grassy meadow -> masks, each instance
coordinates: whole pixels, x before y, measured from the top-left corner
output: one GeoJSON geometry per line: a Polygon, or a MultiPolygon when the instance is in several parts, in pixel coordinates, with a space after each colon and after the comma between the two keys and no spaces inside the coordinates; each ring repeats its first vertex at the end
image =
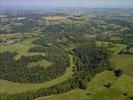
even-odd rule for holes
{"type": "Polygon", "coordinates": [[[36,66],[46,68],[50,66],[51,66],[52,63],[46,60],[40,60],[42,61],[28,63],[27,67],[29,68],[36,67],[36,66]]]}

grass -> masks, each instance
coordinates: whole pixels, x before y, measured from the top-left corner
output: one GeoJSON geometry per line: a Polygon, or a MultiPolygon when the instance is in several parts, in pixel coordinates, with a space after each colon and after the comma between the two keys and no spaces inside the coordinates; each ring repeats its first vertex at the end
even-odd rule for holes
{"type": "Polygon", "coordinates": [[[94,95],[93,96],[91,100],[113,100],[119,97],[120,95],[121,97],[121,91],[119,89],[115,88],[108,88],[110,89],[105,89],[99,92],[98,92],[94,95]]]}
{"type": "Polygon", "coordinates": [[[32,62],[27,65],[28,68],[37,67],[35,66],[46,68],[52,65],[51,64],[49,61],[45,60],[42,60],[37,62],[32,62]]]}
{"type": "Polygon", "coordinates": [[[109,49],[116,54],[120,52],[122,49],[126,49],[127,45],[121,44],[114,44],[114,47],[109,49]]]}
{"type": "Polygon", "coordinates": [[[36,99],[37,100],[128,100],[128,97],[125,97],[121,94],[127,92],[129,96],[132,96],[133,92],[133,85],[132,87],[133,82],[133,78],[128,76],[129,75],[124,75],[119,78],[116,78],[112,72],[104,71],[106,72],[103,72],[99,74],[95,77],[94,78],[91,82],[88,83],[88,86],[86,90],[76,89],[73,90],[68,92],[57,95],[55,95],[43,97],[36,99]],[[105,88],[103,85],[108,82],[110,82],[114,85],[110,88],[105,88]],[[88,94],[90,95],[87,95],[88,94]]]}
{"type": "Polygon", "coordinates": [[[37,100],[129,100],[129,98],[127,97],[130,96],[132,96],[133,92],[133,72],[132,74],[133,68],[133,56],[131,55],[118,55],[117,53],[122,49],[126,48],[126,45],[120,44],[116,44],[113,48],[109,48],[113,51],[114,51],[112,59],[112,66],[117,69],[118,68],[122,69],[124,73],[123,74],[121,77],[115,77],[113,72],[109,71],[105,71],[97,75],[88,83],[87,88],[86,90],[75,89],[66,93],[61,94],[52,96],[38,98],[37,100]],[[104,84],[108,83],[106,82],[110,82],[113,86],[110,88],[108,88],[104,87],[104,84]],[[128,95],[128,96],[123,96],[122,93],[127,93],[128,95]],[[88,94],[90,95],[85,95],[88,94]]]}
{"type": "Polygon", "coordinates": [[[91,100],[91,99],[94,93],[95,94],[97,92],[101,91],[105,89],[107,89],[103,86],[104,84],[105,83],[111,81],[109,82],[113,83],[115,82],[117,78],[113,75],[113,73],[109,71],[104,71],[106,72],[103,72],[94,77],[91,82],[89,82],[86,90],[76,89],[73,90],[66,93],[64,93],[57,95],[45,97],[38,98],[37,100],[91,100]],[[91,95],[86,95],[89,93],[91,95]]]}
{"type": "Polygon", "coordinates": [[[113,41],[122,40],[122,38],[117,36],[114,36],[110,39],[113,41]]]}
{"type": "Polygon", "coordinates": [[[114,86],[115,87],[120,88],[118,89],[122,89],[120,90],[129,94],[127,95],[133,96],[133,77],[132,77],[128,75],[123,74],[118,80],[114,86]]]}
{"type": "Polygon", "coordinates": [[[35,100],[87,100],[88,96],[87,98],[86,91],[79,89],[74,89],[76,90],[72,90],[66,93],[60,94],[56,96],[56,95],[46,97],[42,97],[35,100]]]}
{"type": "Polygon", "coordinates": [[[0,34],[0,40],[5,40],[16,39],[20,39],[24,37],[28,37],[37,36],[39,34],[35,33],[14,33],[12,34],[0,34]]]}
{"type": "Polygon", "coordinates": [[[112,63],[112,64],[116,69],[119,68],[123,70],[125,74],[129,75],[133,77],[133,71],[132,73],[133,69],[133,56],[131,55],[121,55],[115,54],[114,56],[113,54],[112,63]]]}
{"type": "Polygon", "coordinates": [[[3,40],[10,39],[15,37],[15,38],[19,36],[20,38],[21,34],[22,33],[18,33],[16,34],[0,34],[0,39],[3,40]]]}
{"type": "Polygon", "coordinates": [[[32,84],[33,83],[29,84],[25,84],[17,83],[5,80],[0,80],[0,87],[1,85],[0,90],[0,92],[3,93],[13,94],[14,93],[20,93],[30,91],[39,89],[44,88],[45,88],[58,84],[63,82],[68,79],[73,75],[73,70],[72,72],[73,68],[73,60],[71,54],[70,57],[70,67],[68,67],[64,75],[61,76],[57,78],[44,83],[32,84]]]}
{"type": "Polygon", "coordinates": [[[128,50],[131,52],[133,52],[133,47],[128,50]]]}
{"type": "Polygon", "coordinates": [[[94,94],[94,93],[102,90],[106,88],[103,86],[104,84],[109,82],[113,84],[115,83],[117,79],[114,75],[113,72],[109,71],[105,71],[101,73],[97,75],[96,74],[96,78],[95,76],[91,81],[91,82],[88,83],[87,90],[94,94]]]}
{"type": "MultiPolygon", "coordinates": [[[[103,46],[107,47],[111,45],[110,44],[114,47],[109,47],[109,50],[113,52],[114,54],[118,54],[121,50],[126,49],[127,45],[123,44],[114,44],[110,42],[102,42],[98,41],[100,42],[96,42],[97,46],[103,46]]],[[[131,50],[132,50],[132,49],[131,48],[131,50]]]]}
{"type": "Polygon", "coordinates": [[[8,51],[12,52],[16,52],[19,54],[14,58],[17,59],[18,59],[22,56],[26,56],[39,55],[39,54],[46,55],[43,53],[34,53],[28,52],[29,48],[31,48],[35,46],[36,45],[31,44],[31,42],[36,38],[28,38],[30,39],[26,39],[15,44],[4,46],[2,45],[0,48],[0,52],[8,51]]]}

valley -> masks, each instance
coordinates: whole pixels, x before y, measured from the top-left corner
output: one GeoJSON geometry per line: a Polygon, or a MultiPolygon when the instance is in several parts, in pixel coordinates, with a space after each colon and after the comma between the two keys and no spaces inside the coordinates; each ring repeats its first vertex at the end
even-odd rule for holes
{"type": "Polygon", "coordinates": [[[97,9],[83,9],[79,8],[75,9],[64,9],[62,8],[54,9],[36,11],[34,10],[29,11],[27,10],[18,11],[10,10],[6,10],[0,14],[1,17],[0,22],[0,90],[0,100],[132,100],[133,98],[133,30],[133,13],[132,9],[103,9],[105,8],[97,9]]]}

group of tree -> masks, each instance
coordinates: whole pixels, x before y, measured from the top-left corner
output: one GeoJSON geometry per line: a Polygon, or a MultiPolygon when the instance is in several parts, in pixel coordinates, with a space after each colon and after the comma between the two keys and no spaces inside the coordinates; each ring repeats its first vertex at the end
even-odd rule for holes
{"type": "Polygon", "coordinates": [[[65,73],[66,69],[69,65],[69,58],[68,54],[64,51],[58,48],[54,47],[48,47],[50,48],[45,48],[44,52],[47,54],[44,56],[41,55],[27,56],[28,57],[22,56],[20,59],[16,60],[13,58],[17,55],[16,53],[6,52],[0,53],[0,74],[1,72],[0,78],[16,82],[25,83],[38,83],[48,81],[55,78],[60,76],[65,73]],[[46,68],[37,66],[37,65],[30,68],[27,67],[28,63],[37,62],[44,59],[51,62],[52,63],[51,66],[50,66],[46,68]]]}
{"type": "Polygon", "coordinates": [[[75,81],[77,81],[78,86],[82,88],[86,88],[86,85],[89,80],[98,73],[99,73],[105,70],[112,70],[112,68],[110,64],[110,54],[108,50],[106,48],[102,47],[98,47],[94,44],[96,43],[91,42],[90,43],[86,43],[74,49],[73,52],[76,57],[76,63],[75,61],[76,66],[74,70],[75,74],[75,81]]]}

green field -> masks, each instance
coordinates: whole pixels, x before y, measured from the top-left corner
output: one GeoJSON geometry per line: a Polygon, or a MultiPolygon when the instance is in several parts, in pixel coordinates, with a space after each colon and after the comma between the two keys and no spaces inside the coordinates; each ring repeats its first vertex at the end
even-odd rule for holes
{"type": "Polygon", "coordinates": [[[120,44],[114,44],[114,47],[109,49],[116,54],[120,52],[121,50],[126,48],[127,46],[128,45],[120,44]]]}
{"type": "Polygon", "coordinates": [[[79,89],[74,89],[76,90],[72,90],[66,93],[60,94],[56,96],[55,95],[44,97],[42,97],[34,100],[87,100],[88,96],[87,98],[86,91],[79,89]]]}
{"type": "Polygon", "coordinates": [[[30,39],[26,39],[22,41],[15,44],[4,46],[3,44],[0,48],[0,52],[8,51],[12,52],[16,52],[19,54],[14,58],[18,59],[22,56],[29,56],[42,54],[40,55],[46,55],[43,53],[34,53],[28,52],[29,48],[31,48],[35,46],[36,45],[31,44],[31,42],[36,38],[28,38],[30,39]]]}
{"type": "Polygon", "coordinates": [[[73,90],[69,92],[61,94],[55,96],[55,95],[53,96],[43,97],[36,100],[91,100],[92,96],[96,93],[100,91],[102,91],[106,88],[102,85],[104,85],[104,83],[111,81],[113,84],[117,79],[113,74],[112,72],[106,71],[104,72],[103,72],[99,74],[95,77],[93,78],[91,82],[89,82],[86,90],[76,89],[73,90]],[[88,94],[90,95],[87,95],[88,94]]]}
{"type": "Polygon", "coordinates": [[[20,33],[6,34],[0,34],[0,40],[6,40],[15,39],[19,39],[28,37],[37,36],[38,35],[37,32],[35,33],[20,33]]]}
{"type": "Polygon", "coordinates": [[[115,68],[119,68],[123,70],[125,74],[129,75],[133,77],[133,71],[132,73],[133,69],[133,56],[131,55],[116,55],[118,54],[114,55],[113,54],[112,63],[115,68]]]}
{"type": "Polygon", "coordinates": [[[30,68],[38,66],[41,67],[46,68],[50,66],[51,66],[52,63],[46,60],[40,60],[42,61],[28,63],[27,67],[30,68]]]}
{"type": "Polygon", "coordinates": [[[131,52],[133,52],[133,47],[128,50],[131,52]]]}
{"type": "Polygon", "coordinates": [[[10,39],[16,37],[21,36],[21,33],[18,33],[14,34],[0,34],[0,39],[3,40],[10,39]]]}
{"type": "Polygon", "coordinates": [[[106,71],[104,72],[99,74],[95,77],[94,78],[89,84],[88,82],[88,86],[86,90],[82,90],[78,89],[73,90],[66,93],[45,97],[38,98],[37,100],[128,100],[128,97],[125,97],[121,94],[127,92],[129,96],[132,96],[133,92],[133,85],[132,87],[133,82],[133,78],[126,75],[121,76],[120,78],[116,78],[113,74],[113,73],[106,71]],[[105,88],[103,85],[108,82],[109,82],[114,85],[110,88],[105,88]]]}
{"type": "Polygon", "coordinates": [[[1,86],[0,88],[0,92],[3,93],[13,94],[14,93],[20,93],[33,90],[37,90],[37,89],[49,87],[63,82],[68,79],[73,75],[73,70],[72,72],[73,68],[74,64],[73,66],[73,60],[71,54],[70,56],[70,65],[67,69],[64,75],[61,76],[57,78],[50,81],[44,83],[32,84],[33,83],[29,84],[25,84],[17,83],[5,80],[0,80],[0,86],[1,86]]]}

